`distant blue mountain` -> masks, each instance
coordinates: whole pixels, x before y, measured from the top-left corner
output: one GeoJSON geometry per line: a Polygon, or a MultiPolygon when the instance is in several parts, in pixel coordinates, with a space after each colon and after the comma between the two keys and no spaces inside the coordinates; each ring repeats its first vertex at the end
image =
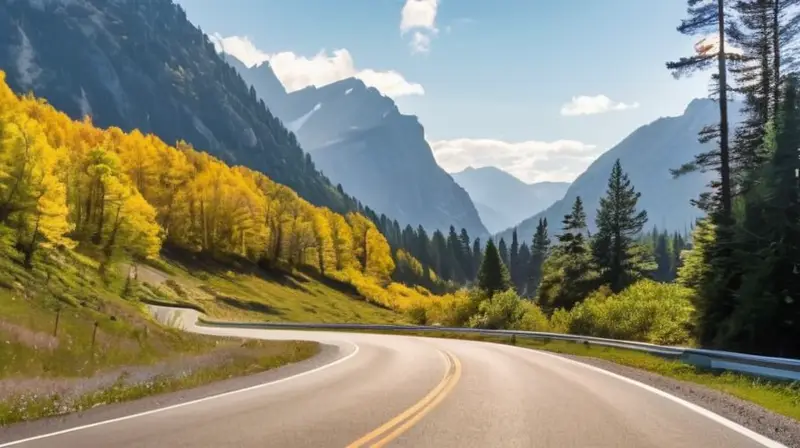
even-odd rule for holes
{"type": "MultiPolygon", "coordinates": [[[[649,218],[648,227],[655,226],[672,231],[682,231],[703,214],[689,202],[707,189],[707,184],[716,173],[693,173],[673,179],[669,170],[692,160],[695,155],[708,150],[713,143],[702,144],[698,142],[698,132],[705,126],[718,122],[718,104],[710,99],[696,99],[691,101],[681,116],[660,118],[649,124],[639,128],[597,159],[570,186],[563,199],[556,202],[545,210],[517,224],[518,233],[526,238],[534,233],[539,218],[547,218],[550,236],[561,233],[561,220],[570,210],[577,195],[582,197],[590,230],[595,230],[595,218],[600,198],[605,195],[609,176],[615,160],[619,158],[632,183],[641,194],[638,208],[647,210],[649,218]]],[[[742,104],[734,103],[729,107],[731,123],[735,124],[741,121],[740,110],[742,104]]],[[[512,232],[510,228],[496,235],[509,240],[512,232]]]]}
{"type": "Polygon", "coordinates": [[[570,184],[566,182],[543,182],[528,184],[508,173],[496,167],[487,167],[475,168],[469,167],[463,171],[452,174],[457,183],[467,191],[478,209],[481,219],[490,232],[494,233],[504,230],[545,209],[564,196],[570,184]]]}
{"type": "Polygon", "coordinates": [[[417,117],[401,114],[393,100],[355,78],[349,78],[318,88],[312,86],[287,94],[268,64],[248,68],[228,54],[227,59],[241,74],[245,82],[253,86],[257,94],[296,136],[304,149],[309,152],[316,166],[335,183],[340,183],[346,191],[374,210],[398,221],[403,225],[421,225],[431,232],[436,229],[447,232],[450,226],[467,229],[470,235],[485,237],[489,234],[468,194],[436,162],[417,117]]]}

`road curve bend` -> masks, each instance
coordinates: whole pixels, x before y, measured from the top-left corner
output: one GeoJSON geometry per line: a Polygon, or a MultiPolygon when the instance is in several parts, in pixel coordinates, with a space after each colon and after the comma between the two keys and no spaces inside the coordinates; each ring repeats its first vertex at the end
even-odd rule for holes
{"type": "Polygon", "coordinates": [[[141,447],[345,447],[483,448],[492,447],[698,447],[707,448],[784,447],[773,441],[695,405],[629,379],[563,357],[517,347],[470,341],[356,333],[195,327],[196,311],[156,310],[175,315],[174,323],[192,331],[215,335],[290,340],[311,340],[326,344],[327,362],[300,372],[282,368],[287,373],[268,382],[166,406],[156,405],[111,419],[71,420],[67,427],[30,424],[0,430],[0,448],[141,447]]]}

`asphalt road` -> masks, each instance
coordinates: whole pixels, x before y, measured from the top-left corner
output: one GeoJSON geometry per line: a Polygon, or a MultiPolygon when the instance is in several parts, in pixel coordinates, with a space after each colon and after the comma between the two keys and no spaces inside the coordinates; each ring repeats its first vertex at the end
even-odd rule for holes
{"type": "Polygon", "coordinates": [[[275,371],[269,382],[227,392],[215,397],[193,398],[178,404],[131,407],[128,413],[117,410],[114,419],[79,417],[56,424],[37,423],[0,430],[0,447],[113,447],[117,448],[150,447],[365,447],[369,446],[458,448],[479,447],[692,447],[705,448],[778,447],[783,446],[705,410],[634,381],[565,358],[516,347],[468,341],[347,333],[193,327],[191,312],[183,322],[190,330],[213,334],[263,338],[316,340],[330,346],[326,361],[300,372],[292,368],[275,371]]]}

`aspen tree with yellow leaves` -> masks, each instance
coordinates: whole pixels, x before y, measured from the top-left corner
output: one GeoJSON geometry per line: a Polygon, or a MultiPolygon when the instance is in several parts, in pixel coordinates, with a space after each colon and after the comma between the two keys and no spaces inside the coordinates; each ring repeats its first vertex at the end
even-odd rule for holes
{"type": "MultiPolygon", "coordinates": [[[[242,257],[263,266],[290,270],[301,267],[352,285],[366,300],[403,311],[413,302],[416,306],[433,301],[425,290],[424,294],[391,282],[395,267],[391,246],[372,219],[352,212],[345,217],[326,208],[316,207],[298,196],[295,192],[248,168],[230,166],[180,140],[173,146],[137,130],[127,132],[115,127],[99,130],[88,117],[77,122],[34,96],[16,96],[7,86],[0,71],[0,226],[16,233],[16,243],[30,268],[39,248],[75,247],[99,258],[101,273],[106,273],[115,260],[126,257],[137,259],[158,257],[163,244],[207,254],[242,257]]],[[[419,277],[421,263],[405,251],[399,257],[419,277]]]]}

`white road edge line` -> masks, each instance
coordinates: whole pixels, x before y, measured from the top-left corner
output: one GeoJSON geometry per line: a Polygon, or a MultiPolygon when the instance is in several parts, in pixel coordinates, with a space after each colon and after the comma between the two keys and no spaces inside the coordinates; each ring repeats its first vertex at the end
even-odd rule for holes
{"type": "Polygon", "coordinates": [[[648,385],[624,376],[608,371],[604,369],[574,360],[539,350],[531,349],[520,347],[508,346],[520,350],[533,351],[544,356],[553,358],[604,374],[617,379],[639,387],[683,406],[709,419],[745,436],[767,448],[789,448],[784,445],[747,428],[722,416],[695,404],[648,385]]]}
{"type": "Polygon", "coordinates": [[[190,401],[151,410],[139,413],[66,429],[58,431],[0,444],[0,448],[4,448],[19,445],[25,443],[88,429],[99,426],[110,424],[167,411],[199,403],[268,387],[301,377],[315,373],[342,363],[352,358],[358,354],[360,348],[355,342],[345,341],[354,347],[354,351],[346,356],[335,361],[313,369],[273,381],[210,396],[190,401]]]}

